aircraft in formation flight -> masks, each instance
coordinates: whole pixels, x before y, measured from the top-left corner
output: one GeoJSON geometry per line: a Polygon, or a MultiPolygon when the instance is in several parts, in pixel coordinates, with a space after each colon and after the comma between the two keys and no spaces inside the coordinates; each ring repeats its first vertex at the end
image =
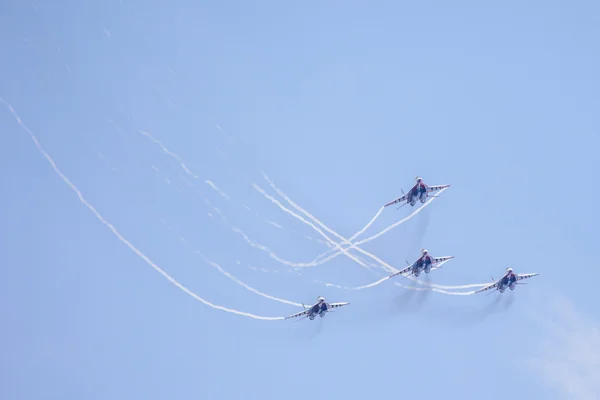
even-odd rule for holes
{"type": "Polygon", "coordinates": [[[442,189],[450,187],[450,184],[444,185],[429,186],[423,181],[421,177],[417,176],[416,178],[416,184],[405,194],[401,188],[403,194],[404,195],[384,205],[386,207],[396,204],[400,202],[407,201],[398,208],[400,208],[407,204],[414,206],[418,200],[422,203],[424,203],[428,197],[435,197],[435,195],[430,196],[429,193],[435,192],[442,189]]]}
{"type": "MultiPolygon", "coordinates": [[[[405,201],[401,207],[407,204],[414,206],[417,200],[424,204],[428,197],[437,197],[429,194],[450,187],[450,184],[444,185],[429,186],[423,182],[422,177],[416,177],[416,183],[407,193],[400,197],[389,203],[384,206],[385,207],[405,201]]],[[[429,274],[433,266],[447,260],[455,258],[454,256],[434,257],[430,255],[426,249],[421,249],[421,254],[418,259],[411,264],[407,261],[408,266],[390,276],[391,277],[409,272],[417,277],[423,272],[429,274]]],[[[507,288],[514,290],[517,284],[523,284],[520,280],[530,278],[539,274],[536,273],[517,274],[509,267],[503,277],[496,281],[492,276],[493,283],[473,293],[478,293],[494,289],[503,294],[507,288]]],[[[326,302],[324,297],[318,296],[316,304],[308,308],[303,304],[304,310],[284,318],[289,319],[304,316],[302,319],[307,318],[314,320],[318,314],[323,319],[329,310],[335,308],[350,304],[349,302],[330,303],[326,302]]]]}
{"type": "Polygon", "coordinates": [[[317,299],[317,303],[312,306],[308,309],[303,303],[304,310],[295,314],[289,316],[284,319],[287,319],[299,317],[305,315],[305,316],[299,320],[309,317],[310,320],[314,320],[318,314],[322,318],[324,318],[326,314],[330,309],[339,307],[350,304],[349,302],[331,303],[326,302],[324,297],[320,296],[317,299]]]}
{"type": "Polygon", "coordinates": [[[455,258],[454,256],[434,257],[431,256],[426,249],[421,249],[421,254],[419,258],[411,264],[407,261],[408,266],[390,276],[390,278],[400,274],[406,273],[410,271],[410,273],[417,277],[424,271],[427,275],[431,270],[432,266],[441,262],[455,258]]]}
{"type": "Polygon", "coordinates": [[[495,282],[483,288],[476,291],[475,293],[477,293],[490,290],[494,288],[502,294],[508,287],[510,290],[514,290],[517,284],[526,284],[522,282],[517,282],[523,279],[527,279],[532,277],[538,275],[538,273],[533,273],[517,274],[513,272],[512,268],[508,267],[504,276],[497,281],[492,277],[492,281],[495,281],[495,282]]]}

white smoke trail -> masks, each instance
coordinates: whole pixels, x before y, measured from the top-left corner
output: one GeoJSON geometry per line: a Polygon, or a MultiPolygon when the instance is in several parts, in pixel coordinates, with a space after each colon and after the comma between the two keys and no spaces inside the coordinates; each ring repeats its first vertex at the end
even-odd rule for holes
{"type": "MultiPolygon", "coordinates": [[[[320,281],[314,281],[318,283],[323,283],[325,286],[348,290],[360,290],[373,287],[378,285],[390,279],[396,277],[393,275],[388,275],[372,283],[365,285],[354,287],[343,286],[335,284],[329,283],[324,283],[320,281]]],[[[444,260],[436,266],[431,268],[431,271],[441,268],[445,264],[451,260],[444,260]]],[[[415,290],[429,290],[424,288],[419,288],[398,284],[403,288],[415,290]]]]}
{"type": "Polygon", "coordinates": [[[225,198],[229,200],[230,198],[230,197],[216,186],[213,182],[209,180],[205,180],[204,182],[206,183],[214,189],[220,195],[225,198]]]}
{"type": "MultiPolygon", "coordinates": [[[[390,272],[398,272],[399,270],[391,266],[376,256],[356,246],[360,243],[365,243],[378,237],[416,214],[428,204],[429,204],[437,197],[433,197],[421,207],[413,212],[412,214],[375,235],[370,238],[354,243],[350,243],[350,247],[377,261],[390,272]]],[[[290,204],[299,211],[303,213],[317,223],[323,228],[343,241],[347,242],[349,241],[336,232],[329,228],[316,218],[294,202],[273,183],[263,171],[262,173],[264,178],[268,181],[272,188],[290,204]]],[[[405,277],[419,284],[430,288],[443,289],[462,289],[474,287],[482,287],[488,284],[474,284],[453,286],[430,284],[420,281],[408,273],[405,277]]],[[[298,215],[284,208],[278,201],[273,199],[273,201],[283,210],[293,215],[298,215]]],[[[337,243],[335,244],[345,255],[349,256],[348,249],[342,249],[337,243]]],[[[306,221],[302,217],[298,216],[300,220],[310,225],[314,229],[318,229],[313,224],[306,221]]],[[[269,197],[261,188],[260,192],[269,197]]],[[[446,189],[443,189],[438,193],[440,194],[446,189]]],[[[258,187],[253,182],[253,186],[258,187]]],[[[321,234],[323,232],[318,230],[321,234]]]]}
{"type": "MultiPolygon", "coordinates": [[[[268,247],[254,241],[244,232],[239,228],[233,226],[232,231],[240,235],[248,245],[255,248],[263,251],[267,253],[269,257],[275,260],[284,265],[296,268],[305,268],[317,266],[322,264],[328,261],[330,259],[324,259],[320,261],[313,261],[309,263],[296,262],[292,262],[282,258],[269,248],[268,247]]],[[[310,239],[316,242],[321,240],[312,238],[310,239]]]]}
{"type": "MultiPolygon", "coordinates": [[[[376,214],[362,229],[358,231],[346,241],[345,240],[343,244],[351,244],[352,241],[357,237],[363,233],[371,226],[384,210],[384,207],[381,207],[376,214]]],[[[327,254],[335,250],[330,248],[326,251],[318,255],[313,261],[315,261],[323,257],[327,254]]],[[[336,256],[342,253],[338,252],[336,256]]],[[[328,258],[328,260],[330,259],[332,258],[328,258]]]]}
{"type": "Polygon", "coordinates": [[[334,245],[339,249],[343,251],[347,256],[356,262],[360,265],[368,269],[369,267],[364,263],[351,254],[347,253],[348,250],[343,249],[334,241],[330,238],[320,229],[310,222],[305,219],[299,215],[288,209],[284,206],[276,199],[271,196],[267,193],[255,183],[252,183],[252,186],[259,192],[274,203],[284,211],[288,213],[311,227],[325,238],[329,242],[334,245]]]}
{"type": "MultiPolygon", "coordinates": [[[[348,249],[342,249],[339,244],[334,242],[318,228],[313,224],[307,221],[302,217],[288,209],[253,182],[252,186],[262,194],[277,205],[284,211],[297,218],[314,229],[323,236],[331,243],[337,247],[346,255],[367,269],[369,268],[365,263],[348,253],[348,249]]],[[[486,286],[488,284],[474,284],[468,285],[450,286],[430,284],[420,281],[410,274],[405,275],[405,277],[419,284],[428,287],[422,289],[399,285],[400,286],[408,289],[429,290],[452,295],[466,295],[462,293],[449,292],[442,289],[461,289],[465,288],[486,286]]],[[[376,256],[359,248],[353,243],[351,247],[379,262],[381,266],[394,273],[399,272],[398,270],[376,256]]],[[[313,216],[308,213],[304,213],[310,217],[331,233],[344,241],[343,237],[324,225],[313,216]]],[[[282,196],[291,204],[294,206],[294,203],[286,196],[282,196]]],[[[378,284],[386,280],[386,279],[377,282],[378,284]]],[[[299,207],[296,208],[303,212],[303,210],[299,207]]],[[[366,287],[371,287],[375,285],[371,284],[366,287]]],[[[412,214],[415,215],[418,209],[412,214]]],[[[284,260],[278,259],[278,261],[286,261],[284,260]]],[[[280,195],[283,192],[279,191],[280,195]]]]}
{"type": "MultiPolygon", "coordinates": [[[[275,297],[259,291],[253,288],[229,273],[218,264],[207,259],[203,255],[199,254],[204,260],[206,262],[219,270],[224,275],[245,288],[263,297],[284,303],[301,307],[302,307],[302,304],[275,297]]],[[[160,146],[163,152],[176,159],[184,171],[195,179],[199,178],[190,169],[185,166],[181,157],[171,151],[158,140],[153,137],[150,133],[139,129],[138,132],[160,146]]],[[[209,185],[223,197],[228,198],[228,196],[217,187],[212,181],[207,180],[204,182],[209,185]]],[[[222,216],[222,215],[219,209],[211,205],[208,199],[204,198],[206,204],[214,210],[218,215],[222,216]]],[[[193,184],[185,179],[182,175],[181,177],[189,186],[193,186],[193,184]]],[[[275,226],[282,227],[271,221],[264,221],[275,226]]],[[[158,168],[152,166],[155,171],[158,172],[158,168]]],[[[184,243],[186,243],[185,239],[181,238],[184,243]]]]}
{"type": "MultiPolygon", "coordinates": [[[[471,295],[475,293],[475,291],[466,292],[454,291],[449,291],[442,289],[449,286],[437,285],[421,281],[416,277],[410,273],[408,274],[402,276],[426,287],[417,287],[405,285],[399,282],[394,282],[395,285],[401,287],[405,289],[417,291],[431,291],[444,294],[451,295],[462,296],[467,295],[471,295]]],[[[433,271],[441,268],[447,262],[452,261],[450,260],[445,260],[440,263],[436,266],[430,270],[433,271]]],[[[455,288],[459,288],[472,287],[475,285],[462,285],[457,287],[455,286],[450,286],[448,287],[455,288]]],[[[482,286],[478,284],[474,286],[476,287],[482,286]]],[[[486,284],[482,284],[485,286],[486,284]]]]}
{"type": "Polygon", "coordinates": [[[43,149],[35,135],[31,131],[23,122],[12,106],[4,98],[0,97],[0,100],[5,104],[21,127],[30,137],[40,152],[48,161],[56,173],[77,195],[81,203],[87,207],[96,217],[102,223],[124,244],[150,266],[166,278],[170,282],[177,287],[198,301],[212,308],[234,314],[248,317],[259,320],[282,320],[286,317],[264,317],[214,304],[200,297],[188,289],[169,275],[119,233],[116,228],[101,215],[84,197],[80,191],[62,172],[48,153],[43,149]]]}
{"type": "MultiPolygon", "coordinates": [[[[355,246],[366,243],[375,239],[386,233],[396,227],[408,221],[420,212],[436,198],[432,196],[426,203],[401,220],[389,226],[378,233],[368,238],[351,244],[351,239],[346,239],[329,228],[301,207],[295,203],[271,181],[264,171],[261,172],[264,178],[269,182],[270,186],[292,206],[310,218],[330,233],[341,239],[344,244],[349,244],[351,248],[361,251],[362,250],[355,246]]],[[[381,208],[373,219],[352,237],[354,238],[368,229],[383,210],[383,208],[381,208]]],[[[340,255],[346,251],[340,251],[326,258],[327,261],[340,255]]],[[[439,195],[448,188],[445,188],[440,190],[439,195]]],[[[366,253],[362,253],[372,258],[375,257],[366,253]]],[[[391,269],[395,272],[398,271],[393,268],[391,269]]]]}
{"type": "MultiPolygon", "coordinates": [[[[383,229],[383,230],[376,234],[366,239],[352,243],[351,244],[352,238],[344,242],[350,244],[346,249],[351,248],[356,248],[355,246],[366,243],[375,239],[379,237],[385,233],[402,224],[406,222],[422,211],[426,207],[435,199],[432,197],[422,206],[418,208],[410,214],[404,218],[383,229]]],[[[342,252],[336,252],[319,262],[320,265],[342,254],[342,252]]],[[[353,236],[356,237],[367,229],[374,220],[371,221],[371,222],[353,236]]],[[[447,188],[443,188],[439,193],[441,194],[447,188]]],[[[313,262],[315,262],[319,257],[318,255],[313,262]]]]}
{"type": "MultiPolygon", "coordinates": [[[[440,289],[433,287],[418,287],[405,285],[397,282],[394,282],[395,285],[404,289],[416,291],[431,291],[449,295],[462,296],[471,295],[475,293],[475,291],[464,292],[454,291],[448,291],[440,289]]],[[[390,279],[390,276],[386,276],[377,281],[366,285],[354,287],[343,286],[336,284],[330,283],[326,283],[316,280],[313,282],[322,284],[328,287],[332,287],[340,289],[349,290],[360,290],[376,286],[390,279]]]]}
{"type": "MultiPolygon", "coordinates": [[[[277,200],[268,194],[255,183],[251,183],[253,187],[267,198],[277,205],[281,209],[286,212],[295,217],[306,224],[310,226],[323,236],[327,240],[334,245],[346,255],[364,267],[368,268],[366,264],[359,260],[348,252],[349,249],[343,249],[340,245],[331,239],[318,228],[316,226],[299,215],[288,209],[277,200]]],[[[381,266],[388,270],[388,272],[397,272],[399,271],[374,255],[365,251],[353,244],[350,244],[352,248],[370,257],[381,264],[381,266]]],[[[293,204],[289,198],[285,198],[288,202],[311,218],[329,232],[338,237],[341,241],[347,240],[340,235],[323,224],[314,217],[293,204]]]]}
{"type": "Polygon", "coordinates": [[[294,263],[281,258],[275,253],[267,247],[255,242],[246,235],[240,228],[234,227],[232,231],[241,235],[246,242],[252,247],[262,250],[267,253],[268,253],[271,258],[285,265],[298,268],[309,266],[301,263],[294,263]]]}
{"type": "Polygon", "coordinates": [[[142,135],[146,137],[153,142],[160,146],[163,151],[170,156],[176,159],[179,164],[184,171],[195,179],[199,179],[197,175],[196,175],[190,170],[186,167],[182,160],[180,156],[172,152],[167,148],[158,140],[153,137],[149,132],[138,129],[138,132],[142,135]]]}
{"type": "MultiPolygon", "coordinates": [[[[236,283],[250,291],[263,297],[268,299],[287,304],[294,305],[299,307],[303,307],[301,303],[299,303],[276,297],[270,295],[263,292],[261,292],[242,281],[224,269],[221,265],[217,263],[212,261],[202,254],[199,250],[195,250],[196,255],[200,256],[205,262],[214,267],[221,273],[236,283]]],[[[185,244],[188,245],[188,241],[184,237],[179,235],[180,240],[185,244]]],[[[175,230],[171,226],[169,230],[175,230]]],[[[173,233],[177,236],[179,234],[173,233]]],[[[239,260],[237,263],[240,264],[239,260]]]]}
{"type": "Polygon", "coordinates": [[[214,267],[230,279],[248,290],[265,298],[279,302],[287,304],[294,305],[299,307],[303,307],[302,304],[272,296],[265,293],[259,291],[248,285],[231,274],[222,268],[219,264],[212,261],[208,259],[200,253],[198,253],[203,260],[214,267]]]}
{"type": "Polygon", "coordinates": [[[369,284],[355,287],[342,286],[337,284],[330,283],[326,283],[316,280],[315,283],[322,283],[324,286],[329,287],[334,287],[339,289],[350,290],[360,290],[376,286],[384,282],[385,281],[390,279],[390,276],[386,276],[379,280],[369,284]]]}
{"type": "MultiPolygon", "coordinates": [[[[199,177],[194,172],[185,165],[182,158],[169,149],[160,141],[152,136],[149,132],[139,129],[138,128],[138,133],[147,138],[152,142],[158,145],[164,153],[175,159],[186,173],[198,181],[199,177]]],[[[226,199],[231,201],[231,197],[217,187],[215,183],[207,179],[203,181],[220,195],[226,199]]],[[[209,201],[201,191],[197,190],[195,191],[204,199],[205,203],[215,211],[220,216],[223,221],[225,221],[225,217],[215,206],[211,205],[209,201]]],[[[283,227],[275,222],[268,220],[264,220],[265,223],[283,229],[283,227]]],[[[117,131],[123,132],[122,128],[121,128],[112,121],[110,119],[109,121],[117,131]]],[[[180,178],[186,183],[188,187],[193,187],[193,184],[186,179],[180,174],[180,178]]],[[[324,242],[307,237],[308,240],[314,241],[320,244],[324,242]]],[[[250,207],[246,205],[242,205],[247,211],[251,211],[250,207]]],[[[152,164],[152,169],[156,172],[158,172],[158,168],[152,164]]],[[[216,123],[216,127],[223,132],[221,127],[216,123]]],[[[255,217],[259,218],[258,212],[255,217]]],[[[210,212],[208,216],[212,216],[210,212]]]]}
{"type": "MultiPolygon", "coordinates": [[[[395,282],[395,286],[396,285],[403,288],[418,291],[431,291],[449,295],[459,296],[463,296],[472,295],[476,293],[476,291],[463,292],[457,291],[448,291],[440,289],[436,287],[431,286],[421,287],[415,287],[403,285],[399,283],[395,282]]],[[[422,281],[416,281],[420,283],[422,281]]]]}
{"type": "Polygon", "coordinates": [[[282,229],[283,227],[279,224],[273,221],[267,220],[265,220],[263,221],[277,228],[282,229]]]}

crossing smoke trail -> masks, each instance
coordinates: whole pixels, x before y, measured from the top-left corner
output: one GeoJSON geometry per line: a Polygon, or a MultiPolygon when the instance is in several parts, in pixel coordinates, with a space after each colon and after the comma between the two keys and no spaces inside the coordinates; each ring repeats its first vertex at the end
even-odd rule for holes
{"type": "MultiPolygon", "coordinates": [[[[365,263],[348,253],[348,249],[342,249],[338,243],[336,243],[332,240],[318,228],[313,224],[307,221],[302,217],[283,206],[280,202],[269,195],[261,188],[257,184],[253,183],[254,188],[277,205],[284,211],[297,218],[314,229],[329,241],[337,247],[346,255],[362,266],[368,269],[369,268],[365,263]]],[[[428,290],[444,294],[453,295],[469,295],[475,292],[451,292],[444,290],[437,285],[425,283],[418,280],[408,273],[405,277],[417,283],[428,287],[424,288],[417,288],[396,283],[397,285],[406,289],[423,291],[428,290]]],[[[399,272],[399,271],[374,255],[352,245],[351,247],[368,256],[380,263],[382,267],[386,268],[390,272],[399,272]]],[[[320,223],[324,228],[342,240],[346,240],[338,234],[327,227],[320,223]]],[[[473,285],[451,286],[455,289],[474,286],[473,285]]],[[[481,284],[476,287],[488,285],[486,284],[481,284]]],[[[384,279],[379,281],[380,283],[387,279],[384,279]]],[[[315,222],[317,221],[312,217],[315,222]]]]}
{"type": "Polygon", "coordinates": [[[366,264],[351,254],[349,254],[347,249],[342,249],[339,244],[334,241],[330,238],[320,229],[310,222],[305,219],[299,215],[288,209],[284,206],[276,199],[271,196],[267,193],[255,183],[251,183],[253,187],[267,198],[277,205],[284,211],[288,213],[306,224],[310,226],[325,238],[329,242],[334,245],[339,249],[343,251],[347,256],[365,268],[369,268],[366,264]]]}
{"type": "MultiPolygon", "coordinates": [[[[373,240],[381,236],[396,227],[406,222],[411,219],[419,213],[432,202],[436,198],[431,198],[422,206],[418,208],[410,214],[404,218],[392,224],[376,234],[366,239],[361,240],[351,244],[352,238],[348,240],[344,242],[350,244],[349,248],[363,244],[373,240]]],[[[363,233],[374,222],[373,218],[365,227],[352,236],[355,238],[361,233],[363,233]]],[[[334,258],[342,254],[342,252],[338,252],[333,254],[325,259],[319,262],[321,264],[334,258]]],[[[440,194],[447,189],[445,188],[439,191],[440,194]]],[[[318,255],[313,262],[315,262],[319,257],[318,255]]],[[[377,216],[381,213],[381,209],[377,216]]]]}
{"type": "MultiPolygon", "coordinates": [[[[374,217],[360,230],[357,232],[346,241],[345,240],[343,244],[351,244],[352,241],[363,233],[371,226],[384,210],[384,207],[381,207],[374,217]]],[[[318,255],[313,262],[314,262],[320,258],[324,257],[327,254],[335,250],[330,248],[330,249],[318,255]]],[[[337,252],[336,256],[341,254],[341,252],[337,252]]],[[[332,258],[334,258],[333,257],[326,259],[328,260],[332,258]]]]}
{"type": "Polygon", "coordinates": [[[177,287],[198,301],[214,309],[259,320],[282,320],[286,317],[265,317],[224,307],[210,302],[200,297],[173,278],[169,275],[138,249],[118,232],[116,228],[101,215],[84,197],[80,191],[62,172],[48,153],[43,149],[35,135],[31,131],[22,121],[14,109],[4,98],[0,97],[0,101],[6,105],[20,126],[30,137],[39,151],[48,161],[56,173],[77,195],[81,203],[87,207],[96,217],[102,223],[124,244],[150,266],[166,278],[170,282],[177,287]]]}
{"type": "MultiPolygon", "coordinates": [[[[342,240],[344,244],[350,244],[351,247],[374,259],[390,271],[398,271],[375,256],[356,247],[356,246],[366,243],[375,239],[386,233],[395,227],[405,222],[419,212],[435,198],[432,198],[421,207],[416,210],[407,217],[391,225],[375,235],[352,244],[352,240],[367,230],[383,211],[383,206],[378,212],[374,218],[362,229],[349,239],[344,238],[324,225],[313,216],[298,206],[274,185],[263,171],[264,177],[276,191],[286,199],[290,204],[316,222],[329,232],[333,234],[342,240]]],[[[293,263],[279,258],[272,252],[267,249],[271,256],[275,256],[277,261],[282,261],[287,265],[299,267],[305,267],[319,265],[324,263],[342,254],[343,253],[364,267],[369,268],[365,264],[349,254],[348,252],[332,241],[325,235],[329,242],[336,246],[340,251],[322,260],[316,261],[332,250],[331,249],[319,255],[311,263],[293,263]]],[[[146,131],[139,130],[140,134],[144,135],[153,142],[159,145],[164,152],[177,160],[184,171],[191,176],[198,180],[198,177],[187,168],[180,157],[166,148],[160,141],[154,138],[146,131]]],[[[440,289],[461,289],[484,286],[487,284],[476,284],[455,286],[433,285],[422,282],[409,275],[407,278],[412,280],[419,284],[440,289]]],[[[222,196],[229,199],[227,195],[217,188],[215,184],[208,180],[204,181],[222,196]]],[[[245,239],[248,243],[264,250],[265,246],[254,244],[242,233],[245,239]]],[[[440,194],[447,189],[443,189],[438,193],[440,194]]],[[[398,284],[402,287],[408,288],[410,287],[398,284]]],[[[315,229],[314,225],[308,224],[315,229]]],[[[466,293],[455,293],[458,294],[468,294],[466,293]]],[[[304,219],[303,222],[308,223],[304,219]]],[[[445,292],[439,290],[434,291],[445,292]]],[[[294,216],[299,217],[293,213],[294,216]]]]}
{"type": "MultiPolygon", "coordinates": [[[[356,243],[351,243],[350,240],[345,238],[325,225],[315,217],[299,206],[295,203],[272,182],[265,173],[261,171],[263,176],[269,183],[271,187],[291,205],[318,224],[324,229],[344,242],[350,244],[349,248],[343,249],[337,253],[328,257],[327,261],[343,253],[347,255],[350,247],[370,257],[378,262],[383,266],[388,269],[388,272],[398,272],[398,270],[390,266],[372,254],[365,251],[357,247],[358,244],[362,244],[375,239],[399,225],[409,220],[421,211],[435,199],[433,197],[421,207],[420,207],[408,216],[386,228],[377,234],[369,238],[356,243]]],[[[293,215],[298,215],[288,210],[275,200],[275,204],[276,204],[285,211],[290,213],[293,215]]],[[[358,233],[363,232],[374,222],[375,218],[369,222],[365,228],[361,229],[358,233]]],[[[260,189],[261,193],[265,194],[264,190],[260,189]]],[[[439,193],[441,194],[445,189],[442,189],[439,193]]],[[[339,248],[340,248],[339,244],[334,244],[339,248]]],[[[380,215],[381,209],[380,211],[376,216],[380,215]]],[[[354,237],[358,236],[356,233],[354,237]]],[[[267,197],[272,201],[271,198],[267,197]]]]}
{"type": "MultiPolygon", "coordinates": [[[[232,231],[238,234],[243,238],[246,243],[252,247],[256,248],[265,252],[273,259],[284,265],[296,268],[304,268],[313,267],[325,263],[329,259],[325,259],[320,261],[314,261],[310,263],[302,263],[292,262],[284,259],[279,256],[273,251],[266,246],[263,245],[254,241],[245,233],[239,228],[233,226],[232,231]]],[[[313,239],[316,241],[318,239],[313,239]]]]}
{"type": "MultiPolygon", "coordinates": [[[[344,254],[358,263],[363,267],[368,268],[367,265],[348,252],[349,249],[344,249],[330,238],[320,229],[313,224],[284,206],[277,200],[268,194],[254,182],[253,187],[271,201],[276,204],[279,208],[312,227],[314,229],[319,233],[327,240],[341,250],[344,254]]],[[[397,272],[399,271],[380,259],[376,256],[361,249],[352,244],[351,247],[379,262],[383,268],[388,270],[388,272],[397,272]]],[[[347,240],[317,220],[308,214],[311,218],[329,232],[342,240],[347,240]]]]}
{"type": "MultiPolygon", "coordinates": [[[[317,266],[325,263],[343,253],[342,250],[323,259],[319,260],[319,258],[331,251],[335,251],[335,249],[331,249],[319,255],[312,262],[294,262],[281,258],[274,252],[267,247],[252,240],[239,228],[232,228],[233,232],[240,234],[245,241],[251,246],[258,249],[267,252],[271,258],[285,265],[297,268],[305,268],[317,266]]],[[[409,220],[423,210],[433,199],[433,197],[421,207],[416,210],[408,216],[386,228],[377,234],[365,240],[355,243],[355,245],[361,244],[373,240],[397,226],[409,220]]],[[[345,243],[351,244],[352,240],[368,229],[380,215],[383,210],[383,206],[367,225],[344,242],[345,243]]],[[[264,195],[264,192],[261,188],[256,189],[264,195]]],[[[273,198],[267,197],[271,200],[273,198]]]]}
{"type": "MultiPolygon", "coordinates": [[[[272,188],[290,204],[299,211],[306,215],[323,228],[343,241],[348,240],[329,228],[305,210],[296,204],[272,182],[264,172],[262,172],[264,178],[268,181],[272,188]]],[[[487,283],[481,284],[476,284],[452,286],[439,285],[422,282],[408,273],[405,277],[421,285],[431,288],[436,288],[436,292],[444,293],[443,289],[463,289],[475,287],[482,287],[487,285],[487,283]]],[[[269,199],[276,204],[283,210],[295,216],[312,227],[324,236],[328,241],[332,242],[330,238],[328,237],[320,230],[300,216],[284,207],[280,202],[274,199],[256,185],[253,182],[253,186],[269,199]]],[[[398,270],[383,261],[376,256],[357,247],[357,243],[351,244],[350,247],[377,261],[390,272],[398,272],[398,270]]],[[[348,249],[341,249],[339,244],[334,244],[347,256],[356,261],[356,258],[352,256],[348,253],[348,249]]],[[[391,229],[392,225],[376,235],[372,236],[369,240],[373,240],[391,229]]],[[[425,205],[430,203],[436,198],[434,197],[412,214],[425,207],[425,205]]],[[[360,242],[364,243],[369,241],[366,239],[360,242]]],[[[442,189],[439,193],[441,194],[445,189],[442,189]]],[[[360,265],[365,265],[361,261],[360,265]]],[[[445,294],[451,294],[450,292],[445,294]]]]}

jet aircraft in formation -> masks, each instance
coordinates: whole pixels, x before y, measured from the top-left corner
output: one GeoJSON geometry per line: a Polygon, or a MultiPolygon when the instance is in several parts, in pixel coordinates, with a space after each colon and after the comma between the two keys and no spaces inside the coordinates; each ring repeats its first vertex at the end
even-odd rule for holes
{"type": "Polygon", "coordinates": [[[406,273],[410,271],[410,273],[417,277],[423,272],[429,274],[433,266],[442,262],[448,260],[455,258],[454,256],[432,257],[426,249],[421,249],[421,254],[419,258],[411,264],[407,261],[408,266],[390,276],[390,278],[400,274],[406,273]]]}
{"type": "Polygon", "coordinates": [[[516,274],[512,268],[508,267],[503,277],[496,281],[492,276],[493,283],[483,288],[476,291],[475,293],[479,293],[493,289],[495,289],[503,294],[507,287],[511,290],[514,290],[517,284],[526,284],[523,282],[518,282],[523,279],[527,279],[532,277],[538,275],[538,273],[534,273],[516,274]]]}
{"type": "Polygon", "coordinates": [[[301,320],[308,317],[311,321],[315,319],[317,315],[324,319],[327,312],[331,309],[341,307],[350,304],[349,302],[330,303],[326,302],[325,297],[319,296],[316,303],[308,309],[303,303],[304,310],[295,314],[289,316],[284,319],[296,318],[301,316],[305,316],[301,320]]]}
{"type": "Polygon", "coordinates": [[[430,196],[430,193],[435,192],[451,186],[449,184],[443,185],[429,186],[423,181],[421,177],[417,176],[415,185],[406,193],[401,189],[404,195],[384,205],[384,208],[401,202],[405,202],[401,207],[406,204],[410,204],[410,206],[415,206],[417,200],[424,204],[428,197],[435,197],[435,195],[430,196]]]}
{"type": "MultiPolygon", "coordinates": [[[[420,177],[416,177],[416,183],[407,193],[400,197],[391,202],[387,203],[384,207],[399,203],[404,202],[401,207],[407,204],[414,206],[418,200],[423,204],[428,197],[436,197],[429,194],[451,186],[449,184],[445,185],[428,186],[420,177]]],[[[409,273],[417,277],[423,272],[429,274],[432,268],[437,264],[455,258],[454,256],[432,257],[426,249],[422,249],[419,258],[411,264],[407,261],[408,266],[390,276],[390,278],[401,274],[409,273]]],[[[539,273],[533,273],[517,274],[509,267],[503,277],[496,281],[492,276],[493,283],[476,291],[478,293],[494,289],[503,294],[507,288],[514,290],[517,284],[525,284],[519,280],[531,278],[539,273]]],[[[350,304],[349,302],[330,303],[326,302],[325,297],[319,296],[316,303],[308,309],[303,303],[304,310],[284,318],[289,319],[305,316],[301,319],[308,318],[313,321],[317,316],[324,318],[327,312],[331,309],[350,304]]]]}

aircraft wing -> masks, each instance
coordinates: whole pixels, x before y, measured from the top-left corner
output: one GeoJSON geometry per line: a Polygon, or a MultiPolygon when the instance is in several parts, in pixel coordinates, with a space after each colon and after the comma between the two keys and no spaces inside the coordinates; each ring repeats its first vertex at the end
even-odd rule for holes
{"type": "Polygon", "coordinates": [[[527,273],[525,274],[518,274],[517,277],[517,281],[524,279],[527,279],[532,277],[538,275],[538,273],[527,273]]]}
{"type": "Polygon", "coordinates": [[[328,303],[328,309],[336,308],[344,306],[350,304],[349,302],[339,302],[337,303],[328,303]]]}
{"type": "Polygon", "coordinates": [[[384,207],[389,207],[387,206],[393,205],[406,200],[407,199],[407,195],[405,193],[404,195],[384,205],[384,207]]]}
{"type": "Polygon", "coordinates": [[[497,288],[498,284],[501,281],[496,281],[498,282],[495,282],[474,292],[474,294],[490,290],[496,288],[497,288]]]}
{"type": "Polygon", "coordinates": [[[287,319],[296,318],[305,315],[307,315],[310,310],[310,308],[304,310],[286,317],[284,318],[287,319]]]}
{"type": "Polygon", "coordinates": [[[427,186],[427,193],[435,192],[443,189],[446,188],[450,187],[449,183],[448,185],[443,185],[427,186]]]}
{"type": "Polygon", "coordinates": [[[409,265],[403,269],[389,276],[389,278],[391,278],[398,275],[404,274],[408,272],[409,272],[412,267],[412,265],[409,265]]]}
{"type": "Polygon", "coordinates": [[[435,264],[445,261],[455,258],[455,256],[445,256],[441,257],[433,257],[432,259],[432,263],[435,264]]]}

